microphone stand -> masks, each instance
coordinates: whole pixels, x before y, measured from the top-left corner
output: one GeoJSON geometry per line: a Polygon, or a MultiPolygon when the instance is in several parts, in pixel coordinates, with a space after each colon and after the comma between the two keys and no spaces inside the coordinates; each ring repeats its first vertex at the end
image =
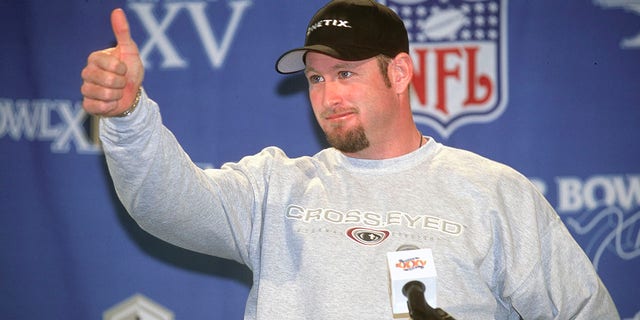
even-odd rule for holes
{"type": "Polygon", "coordinates": [[[408,299],[407,303],[410,316],[414,320],[456,320],[443,310],[439,308],[433,309],[427,302],[424,296],[425,287],[423,283],[419,281],[410,281],[403,286],[402,292],[408,299]]]}

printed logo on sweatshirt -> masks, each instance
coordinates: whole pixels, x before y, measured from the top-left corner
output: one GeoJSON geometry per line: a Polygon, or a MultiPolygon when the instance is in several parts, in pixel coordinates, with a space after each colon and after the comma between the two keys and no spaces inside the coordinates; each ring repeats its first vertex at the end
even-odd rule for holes
{"type": "MultiPolygon", "coordinates": [[[[376,228],[394,226],[402,226],[410,229],[435,231],[446,235],[459,236],[463,231],[463,225],[456,222],[429,215],[414,215],[398,211],[391,211],[382,213],[369,211],[353,210],[343,211],[332,209],[319,208],[309,209],[302,206],[292,204],[286,208],[285,215],[287,219],[296,220],[307,223],[322,222],[326,222],[334,224],[349,224],[358,225],[369,229],[370,234],[364,233],[353,234],[353,237],[362,239],[368,237],[372,239],[381,234],[370,232],[376,228]]],[[[351,230],[355,232],[365,231],[363,230],[351,230]]]]}
{"type": "Polygon", "coordinates": [[[354,227],[348,229],[346,233],[349,238],[359,243],[364,245],[371,246],[377,245],[381,243],[389,237],[390,233],[389,231],[358,227],[354,227]]]}

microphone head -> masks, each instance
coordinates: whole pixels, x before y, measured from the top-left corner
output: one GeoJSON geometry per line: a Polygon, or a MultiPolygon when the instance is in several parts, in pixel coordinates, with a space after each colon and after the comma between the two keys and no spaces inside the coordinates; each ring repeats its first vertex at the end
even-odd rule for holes
{"type": "Polygon", "coordinates": [[[415,281],[410,281],[405,284],[402,289],[402,292],[405,297],[409,297],[409,291],[412,290],[417,290],[420,292],[424,293],[425,289],[425,285],[422,282],[414,280],[415,281]]]}

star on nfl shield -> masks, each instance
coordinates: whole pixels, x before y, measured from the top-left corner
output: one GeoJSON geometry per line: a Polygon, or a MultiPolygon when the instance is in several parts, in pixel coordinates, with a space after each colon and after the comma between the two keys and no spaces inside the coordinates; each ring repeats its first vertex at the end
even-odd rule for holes
{"type": "Polygon", "coordinates": [[[507,9],[506,0],[381,0],[380,2],[390,7],[402,18],[408,31],[412,57],[414,61],[414,77],[412,83],[412,109],[415,121],[430,126],[445,138],[449,137],[456,129],[466,124],[492,121],[501,115],[505,108],[507,100],[507,50],[506,17],[507,9]]]}

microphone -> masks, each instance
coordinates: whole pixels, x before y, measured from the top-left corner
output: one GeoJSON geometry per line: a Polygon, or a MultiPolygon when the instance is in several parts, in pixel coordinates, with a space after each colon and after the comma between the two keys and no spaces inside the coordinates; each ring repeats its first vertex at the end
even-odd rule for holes
{"type": "Polygon", "coordinates": [[[402,289],[402,293],[408,298],[407,305],[411,319],[416,320],[455,320],[453,317],[440,308],[433,309],[427,302],[424,296],[425,288],[424,284],[422,282],[414,280],[406,283],[402,289]]]}
{"type": "Polygon", "coordinates": [[[431,249],[417,249],[417,247],[410,245],[404,245],[394,252],[388,252],[387,257],[391,286],[392,309],[394,314],[405,314],[409,313],[407,299],[403,293],[403,287],[409,282],[414,281],[418,281],[422,283],[424,287],[422,291],[424,299],[428,301],[433,305],[437,305],[436,296],[436,280],[437,276],[436,269],[431,249]]]}
{"type": "Polygon", "coordinates": [[[428,302],[437,307],[436,294],[436,281],[437,275],[434,261],[431,249],[419,249],[415,246],[411,245],[403,245],[394,252],[388,252],[387,256],[391,285],[391,289],[392,309],[394,314],[405,314],[409,313],[413,320],[455,320],[440,308],[433,309],[428,302]]]}

